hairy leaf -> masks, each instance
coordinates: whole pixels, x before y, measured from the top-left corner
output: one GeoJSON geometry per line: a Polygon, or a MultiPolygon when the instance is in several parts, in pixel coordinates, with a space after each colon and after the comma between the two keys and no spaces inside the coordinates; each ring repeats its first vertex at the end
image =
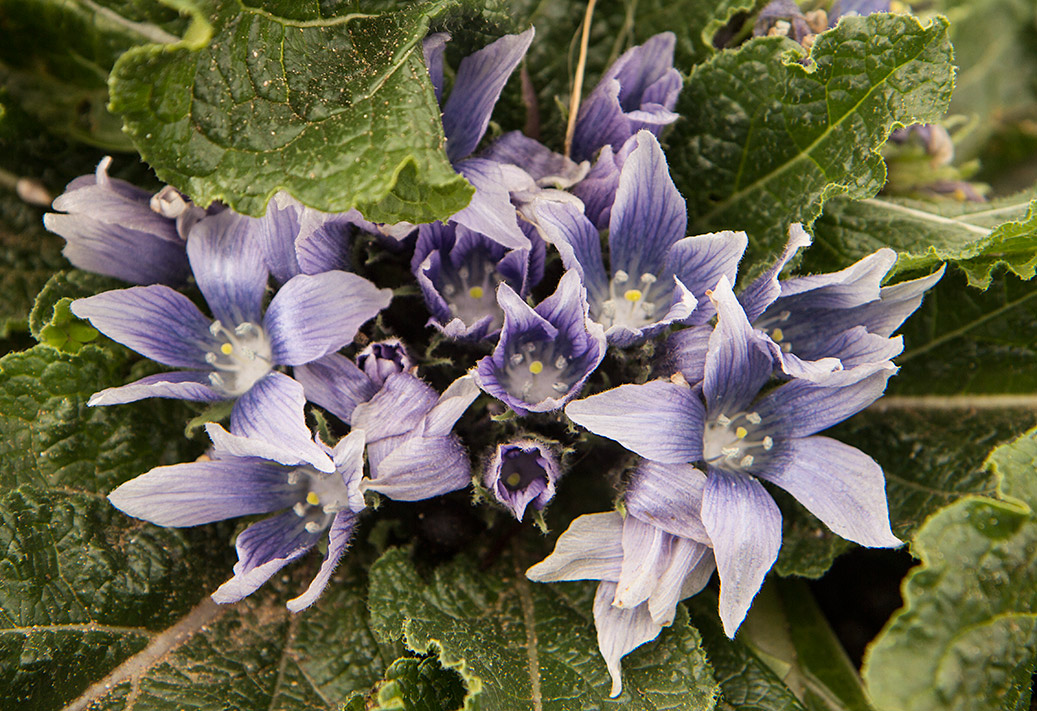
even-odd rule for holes
{"type": "Polygon", "coordinates": [[[961,709],[975,710],[1025,708],[1030,694],[1030,677],[1037,658],[1037,521],[1033,512],[1037,502],[1037,430],[1032,430],[1015,441],[993,451],[987,464],[998,480],[998,498],[968,497],[942,510],[925,523],[914,539],[913,551],[923,562],[908,575],[903,587],[904,607],[893,617],[866,654],[863,673],[870,692],[879,707],[909,711],[961,709]]]}
{"type": "Polygon", "coordinates": [[[424,583],[403,549],[392,549],[372,567],[370,599],[374,629],[385,638],[402,639],[408,648],[421,654],[436,650],[442,665],[460,672],[467,688],[466,708],[496,711],[531,709],[615,708],[634,709],[711,709],[716,688],[697,635],[683,614],[653,642],[625,657],[623,695],[609,699],[610,678],[598,651],[592,618],[594,583],[538,584],[528,581],[516,559],[506,554],[492,567],[481,571],[473,560],[462,557],[434,571],[432,582],[424,583]]]}
{"type": "Polygon", "coordinates": [[[376,684],[369,702],[365,702],[363,695],[358,695],[351,700],[358,710],[375,711],[438,711],[461,708],[466,693],[460,678],[456,673],[443,669],[434,658],[421,659],[406,657],[397,660],[386,670],[384,679],[376,684]]]}
{"type": "Polygon", "coordinates": [[[120,57],[111,76],[112,109],[123,117],[130,137],[160,178],[186,192],[201,205],[220,199],[242,213],[259,215],[273,194],[283,188],[308,205],[333,213],[359,207],[371,221],[430,221],[453,213],[467,205],[472,190],[447,162],[439,110],[422,57],[421,42],[431,19],[457,4],[452,0],[431,0],[403,5],[398,11],[382,15],[359,14],[347,3],[326,14],[314,4],[272,3],[259,7],[221,0],[179,42],[138,47],[120,57]]]}
{"type": "Polygon", "coordinates": [[[726,229],[745,230],[750,234],[750,258],[761,259],[773,254],[785,240],[789,222],[813,222],[827,199],[843,193],[859,199],[875,195],[885,182],[885,164],[877,151],[894,126],[934,120],[944,112],[954,80],[945,20],[938,18],[924,28],[911,16],[878,14],[844,19],[836,28],[818,36],[809,55],[797,44],[786,38],[757,38],[734,50],[722,52],[696,68],[688,79],[677,108],[684,117],[669,138],[670,160],[677,186],[688,201],[689,228],[693,233],[726,229]]]}
{"type": "Polygon", "coordinates": [[[805,256],[804,268],[815,270],[843,267],[883,246],[891,247],[898,252],[898,260],[892,273],[929,269],[941,262],[954,262],[965,272],[971,286],[985,289],[990,285],[994,269],[1001,263],[1022,279],[1031,279],[1037,268],[1037,204],[1032,191],[988,203],[930,202],[882,197],[855,201],[842,198],[827,203],[823,216],[815,225],[816,243],[805,256]]]}

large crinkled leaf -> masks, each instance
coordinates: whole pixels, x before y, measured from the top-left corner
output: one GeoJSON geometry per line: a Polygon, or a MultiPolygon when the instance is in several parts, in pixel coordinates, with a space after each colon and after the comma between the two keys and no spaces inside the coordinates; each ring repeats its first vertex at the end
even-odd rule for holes
{"type": "Polygon", "coordinates": [[[360,14],[348,3],[325,15],[315,4],[273,3],[258,8],[229,0],[221,0],[202,13],[183,41],[134,48],[119,58],[109,80],[113,110],[123,117],[129,136],[160,178],[185,192],[202,205],[220,199],[244,214],[261,215],[269,198],[282,188],[312,207],[333,212],[359,207],[371,221],[428,221],[454,213],[466,205],[473,190],[451,167],[446,157],[440,114],[422,56],[421,41],[431,19],[457,4],[455,0],[436,0],[400,4],[399,10],[381,15],[360,14]]]}
{"type": "Polygon", "coordinates": [[[368,695],[358,694],[351,698],[345,710],[368,711],[442,711],[446,709],[458,709],[463,705],[465,690],[460,678],[456,673],[442,668],[434,658],[423,658],[404,657],[393,662],[385,672],[385,676],[368,695]]]}
{"type": "Polygon", "coordinates": [[[998,498],[968,497],[938,512],[917,532],[912,551],[923,561],[906,579],[903,586],[904,607],[895,614],[866,654],[863,672],[869,690],[879,708],[900,711],[956,710],[976,711],[1026,708],[1029,702],[1031,674],[1037,657],[1037,476],[1037,430],[1032,430],[1015,441],[993,450],[988,465],[999,481],[998,498]]]}
{"type": "Polygon", "coordinates": [[[877,151],[894,126],[936,120],[946,108],[953,84],[952,60],[946,21],[938,17],[925,27],[911,16],[879,14],[844,18],[836,28],[818,36],[809,55],[788,38],[757,38],[737,49],[722,52],[692,71],[676,109],[684,116],[668,139],[670,161],[676,184],[687,200],[691,233],[728,229],[745,230],[750,236],[750,254],[757,259],[773,254],[785,240],[789,222],[813,222],[825,201],[841,193],[861,199],[875,195],[885,182],[885,164],[877,151]]]}
{"type": "MultiPolygon", "coordinates": [[[[887,495],[894,534],[906,541],[928,516],[964,496],[992,493],[995,484],[983,463],[991,449],[1037,424],[1037,407],[1033,335],[1037,330],[1037,285],[1007,276],[996,279],[986,293],[967,287],[961,275],[950,274],[928,295],[920,311],[904,325],[906,350],[898,360],[902,370],[890,381],[888,394],[869,409],[827,433],[870,454],[882,466],[887,478],[887,495]]],[[[796,503],[778,493],[785,512],[783,545],[776,569],[780,574],[819,577],[827,570],[835,556],[850,547],[796,503]]]]}
{"type": "Polygon", "coordinates": [[[826,204],[823,215],[815,225],[816,243],[805,257],[805,267],[814,270],[840,268],[884,246],[896,249],[899,258],[892,273],[928,269],[941,262],[954,262],[967,274],[970,286],[987,289],[996,266],[1003,264],[1023,280],[1033,277],[1037,266],[1037,204],[1031,191],[987,203],[931,202],[883,197],[856,201],[840,198],[826,204]]]}
{"type": "Polygon", "coordinates": [[[468,690],[464,708],[491,711],[622,708],[631,710],[678,709],[712,709],[716,687],[697,634],[683,614],[655,640],[625,657],[623,664],[623,694],[610,700],[610,677],[598,652],[592,616],[595,583],[539,584],[528,581],[514,556],[505,553],[492,567],[481,570],[474,560],[463,556],[435,570],[431,582],[423,581],[404,549],[392,549],[372,567],[370,599],[374,629],[385,638],[402,639],[408,648],[419,653],[437,652],[442,665],[460,672],[468,690]]]}
{"type": "Polygon", "coordinates": [[[739,14],[749,13],[758,3],[753,0],[720,0],[716,2],[699,2],[692,0],[681,2],[668,2],[664,0],[637,0],[633,5],[636,12],[634,29],[640,41],[655,33],[668,31],[676,33],[675,65],[684,75],[689,74],[694,66],[714,56],[717,51],[714,40],[719,30],[739,14]]]}
{"type": "Polygon", "coordinates": [[[804,707],[794,694],[781,680],[775,671],[753,651],[738,639],[732,640],[725,635],[717,613],[717,595],[708,589],[691,599],[688,604],[695,625],[701,633],[702,641],[720,688],[720,693],[716,708],[720,711],[805,711],[804,707]]]}

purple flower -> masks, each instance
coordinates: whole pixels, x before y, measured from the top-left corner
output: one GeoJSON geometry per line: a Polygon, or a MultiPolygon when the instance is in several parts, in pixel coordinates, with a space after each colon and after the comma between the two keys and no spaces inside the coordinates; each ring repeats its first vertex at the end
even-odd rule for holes
{"type": "Polygon", "coordinates": [[[580,106],[573,137],[571,155],[577,161],[593,159],[598,150],[607,145],[618,151],[627,140],[642,129],[658,135],[665,126],[675,121],[679,117],[673,110],[682,86],[681,74],[673,67],[673,53],[676,40],[674,33],[666,32],[654,36],[643,44],[630,49],[611,65],[597,85],[580,106]]]}
{"type": "Polygon", "coordinates": [[[154,195],[123,180],[109,178],[108,171],[112,158],[104,157],[98,165],[95,174],[77,177],[53,203],[55,209],[69,214],[48,213],[44,217],[45,227],[67,240],[62,253],[75,267],[137,284],[182,284],[190,273],[185,247],[188,230],[205,211],[192,205],[170,187],[154,195]]]}
{"type": "Polygon", "coordinates": [[[294,276],[275,295],[264,313],[262,306],[268,275],[261,248],[248,232],[249,224],[228,211],[201,221],[193,228],[187,249],[194,276],[215,318],[205,316],[187,297],[165,286],[157,285],[112,291],[72,302],[71,310],[80,318],[89,319],[94,327],[109,337],[164,365],[189,369],[149,376],[131,384],[98,392],[89,400],[91,405],[121,404],[149,397],[167,397],[211,401],[241,397],[272,374],[277,365],[295,366],[309,363],[349,343],[360,326],[389,304],[391,293],[354,274],[339,272],[294,276]]]}
{"type": "Polygon", "coordinates": [[[753,27],[753,36],[767,36],[777,34],[789,37],[800,43],[807,37],[815,33],[797,4],[792,0],[773,0],[762,9],[753,27]]]}
{"type": "Polygon", "coordinates": [[[604,357],[606,344],[603,328],[589,318],[585,290],[576,271],[567,271],[561,279],[555,292],[534,309],[530,307],[505,282],[498,288],[497,299],[504,312],[504,323],[499,341],[493,353],[478,362],[473,372],[479,387],[489,394],[505,403],[520,415],[559,409],[576,394],[604,357]]]}
{"type": "Polygon", "coordinates": [[[885,287],[881,286],[882,280],[896,261],[896,252],[885,247],[838,272],[779,280],[778,274],[799,248],[810,245],[810,238],[799,223],[790,226],[788,243],[778,262],[745,289],[739,299],[752,326],[765,334],[776,363],[785,374],[815,380],[840,367],[849,369],[865,364],[888,361],[903,350],[902,338],[890,336],[921,304],[924,293],[938,282],[944,271],[943,267],[929,276],[885,287]]]}
{"type": "Polygon", "coordinates": [[[505,282],[524,298],[542,277],[546,247],[530,225],[526,227],[532,249],[507,249],[498,242],[459,224],[435,222],[420,227],[411,268],[417,279],[432,317],[428,322],[452,339],[479,340],[498,334],[503,321],[503,313],[495,298],[498,285],[505,282]]]}
{"type": "Polygon", "coordinates": [[[380,387],[391,374],[410,371],[414,363],[403,343],[397,337],[372,343],[362,350],[356,357],[356,364],[370,379],[375,384],[380,387]]]}
{"type": "Polygon", "coordinates": [[[287,603],[293,613],[310,606],[321,594],[346,549],[359,513],[365,506],[360,484],[363,473],[364,432],[355,429],[332,449],[310,436],[304,420],[302,387],[279,373],[277,391],[253,406],[237,411],[231,434],[215,423],[206,426],[213,441],[212,460],[158,467],[118,487],[108,496],[112,504],[127,514],[163,526],[184,527],[255,514],[276,513],[247,527],[236,539],[238,561],[234,567],[234,576],[212,594],[217,603],[233,603],[252,593],[287,564],[302,557],[328,533],[328,550],[321,568],[305,592],[287,603]]]}
{"type": "Polygon", "coordinates": [[[443,106],[443,123],[447,155],[453,166],[477,189],[469,206],[452,216],[451,220],[475,232],[483,234],[508,248],[529,248],[529,241],[519,227],[500,164],[492,160],[470,157],[485,133],[494,107],[509,77],[524,55],[533,38],[534,30],[531,28],[522,34],[505,36],[464,58],[459,65],[449,97],[443,103],[443,54],[448,36],[444,34],[429,35],[424,44],[424,55],[437,98],[443,106]]]}
{"type": "Polygon", "coordinates": [[[648,501],[642,507],[649,510],[654,490],[658,515],[686,519],[694,514],[667,501],[669,467],[701,462],[707,474],[699,515],[714,550],[721,581],[720,615],[727,633],[733,635],[776,557],[781,543],[781,514],[759,478],[787,490],[836,534],[870,548],[900,545],[890,530],[882,469],[862,451],[816,433],[860,411],[880,397],[895,368],[887,361],[836,372],[817,382],[796,379],[761,395],[774,370],[770,344],[751,325],[724,277],[712,294],[718,313],[718,323],[709,340],[702,383],[693,388],[685,383],[657,380],[641,385],[626,385],[567,405],[565,414],[594,433],[616,440],[634,452],[663,466],[641,476],[659,481],[645,483],[648,501]]]}
{"type": "Polygon", "coordinates": [[[522,521],[527,507],[531,504],[538,511],[543,509],[555,496],[555,484],[561,475],[556,455],[549,447],[540,442],[530,439],[521,439],[498,445],[488,463],[483,479],[483,484],[497,500],[509,509],[518,521],[522,521]]]}
{"type": "Polygon", "coordinates": [[[350,416],[352,426],[365,432],[370,475],[361,485],[362,490],[372,490],[396,500],[407,501],[423,500],[465,487],[471,482],[471,468],[467,453],[458,436],[452,432],[454,425],[480,392],[470,376],[463,376],[452,383],[441,395],[428,385],[410,373],[401,372],[389,376],[379,391],[370,399],[353,407],[350,416]]]}
{"type": "MultiPolygon", "coordinates": [[[[663,627],[673,624],[677,602],[698,592],[706,585],[716,566],[703,534],[694,539],[673,535],[635,516],[610,512],[579,516],[559,538],[551,555],[526,571],[527,578],[539,582],[582,580],[599,580],[593,610],[599,648],[612,678],[611,696],[617,697],[622,691],[621,658],[639,646],[656,638],[663,627]]],[[[697,484],[701,490],[705,477],[696,472],[703,481],[697,484]]]]}
{"type": "Polygon", "coordinates": [[[705,323],[715,312],[704,294],[723,276],[733,279],[746,245],[746,233],[728,231],[685,238],[687,218],[685,202],[670,179],[664,154],[653,135],[643,130],[631,139],[635,146],[624,163],[610,217],[608,238],[611,275],[606,274],[598,229],[578,210],[569,205],[544,202],[534,208],[544,238],[559,248],[565,268],[579,272],[587,289],[592,319],[603,326],[610,345],[625,347],[642,341],[673,323],[705,323]]]}

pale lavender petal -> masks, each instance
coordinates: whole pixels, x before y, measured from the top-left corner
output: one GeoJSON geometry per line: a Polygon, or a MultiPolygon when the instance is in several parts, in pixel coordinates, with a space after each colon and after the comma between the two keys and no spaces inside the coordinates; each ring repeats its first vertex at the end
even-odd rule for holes
{"type": "Polygon", "coordinates": [[[510,249],[529,249],[531,245],[528,238],[519,227],[517,213],[511,202],[509,193],[499,164],[484,159],[472,158],[456,164],[455,168],[475,187],[476,191],[467,207],[452,216],[451,220],[485,236],[510,249]]]}
{"type": "Polygon", "coordinates": [[[471,482],[471,469],[467,453],[457,437],[413,437],[407,439],[380,460],[370,459],[371,479],[365,479],[361,485],[362,489],[376,491],[392,499],[400,501],[416,501],[430,498],[467,487],[471,482]]]}
{"type": "Polygon", "coordinates": [[[305,421],[304,408],[306,400],[302,384],[279,372],[272,372],[254,384],[252,388],[239,398],[231,414],[231,431],[236,435],[273,445],[281,452],[293,454],[289,461],[276,460],[288,464],[307,462],[322,471],[329,472],[334,470],[327,452],[315,443],[312,435],[305,421]]]}
{"type": "Polygon", "coordinates": [[[211,366],[205,361],[205,355],[213,346],[214,340],[209,330],[210,322],[187,297],[163,285],[154,285],[110,291],[73,301],[70,308],[77,317],[89,320],[94,327],[110,338],[160,363],[171,366],[210,370],[211,366]]]}
{"type": "Polygon", "coordinates": [[[262,304],[267,284],[268,274],[262,242],[255,239],[253,221],[229,210],[201,219],[192,229],[186,248],[194,276],[215,318],[231,329],[244,322],[259,324],[262,313],[262,304]]]}
{"type": "Polygon", "coordinates": [[[676,242],[684,237],[687,225],[686,204],[669,175],[666,159],[655,137],[650,132],[642,131],[629,140],[636,142],[636,147],[623,164],[609,225],[610,268],[613,274],[621,269],[635,279],[645,272],[659,277],[663,270],[667,252],[676,242]]]}
{"type": "Polygon", "coordinates": [[[760,476],[786,490],[833,531],[844,538],[867,547],[898,547],[902,542],[893,535],[890,527],[884,477],[881,467],[867,454],[851,446],[827,437],[814,436],[790,441],[791,456],[781,472],[760,472],[760,476]]]}
{"type": "Polygon", "coordinates": [[[299,365],[313,361],[337,350],[351,342],[360,326],[388,306],[392,298],[391,289],[380,289],[364,278],[348,272],[328,272],[318,275],[298,275],[287,282],[276,294],[270,304],[262,326],[270,339],[274,362],[285,365],[299,365]]]}
{"type": "Polygon", "coordinates": [[[685,378],[688,383],[695,384],[703,379],[706,356],[708,351],[708,345],[713,329],[707,326],[697,326],[672,333],[668,338],[658,366],[658,372],[663,375],[669,376],[679,372],[685,378]]]}
{"type": "Polygon", "coordinates": [[[249,227],[247,239],[258,241],[263,251],[265,260],[271,274],[278,283],[283,283],[300,272],[295,243],[299,233],[301,214],[304,207],[285,192],[279,192],[268,202],[266,214],[260,218],[240,217],[249,227]]]}
{"type": "Polygon", "coordinates": [[[840,309],[851,308],[879,299],[881,280],[897,260],[896,252],[888,248],[882,248],[838,272],[790,278],[781,282],[780,303],[798,304],[800,298],[812,309],[833,308],[840,309]]]}
{"type": "Polygon", "coordinates": [[[528,137],[519,131],[511,131],[503,135],[491,144],[480,156],[499,163],[518,166],[534,181],[540,185],[549,185],[559,188],[568,188],[585,177],[590,166],[589,162],[577,163],[565,156],[553,151],[538,141],[528,137]]]}
{"type": "Polygon", "coordinates": [[[712,556],[708,546],[683,538],[676,537],[672,541],[667,560],[667,564],[659,576],[655,588],[648,601],[649,612],[656,623],[666,627],[673,623],[677,603],[687,596],[689,577],[693,586],[700,584],[704,586],[712,572],[712,556]]]}
{"type": "Polygon", "coordinates": [[[773,362],[768,343],[749,323],[726,277],[722,277],[713,292],[711,298],[718,313],[717,325],[710,339],[704,370],[703,390],[709,412],[718,414],[739,412],[747,407],[770,377],[773,370],[773,362]]]}
{"type": "Polygon", "coordinates": [[[272,512],[291,506],[298,498],[297,488],[288,484],[288,469],[272,462],[236,459],[194,462],[158,467],[119,486],[108,497],[114,506],[127,514],[163,526],[193,526],[248,515],[272,512]]]}
{"type": "Polygon", "coordinates": [[[295,243],[296,254],[301,272],[305,274],[317,274],[329,271],[347,271],[350,266],[350,246],[355,224],[352,213],[328,214],[306,208],[300,219],[299,233],[295,243]]]}
{"type": "Polygon", "coordinates": [[[704,424],[704,408],[698,396],[690,387],[662,380],[656,380],[641,385],[629,384],[569,404],[564,411],[575,422],[596,434],[612,439],[645,458],[664,463],[680,464],[700,459],[702,455],[702,432],[704,424]]]}
{"type": "Polygon", "coordinates": [[[353,429],[347,436],[342,438],[335,446],[333,452],[336,473],[340,476],[347,488],[349,509],[355,513],[361,512],[366,506],[360,484],[364,471],[365,434],[363,430],[353,429]]]}
{"type": "Polygon", "coordinates": [[[621,658],[643,644],[656,638],[663,627],[654,622],[646,604],[640,605],[632,609],[622,609],[611,605],[615,595],[616,583],[601,582],[596,592],[593,610],[599,648],[612,678],[611,697],[619,696],[622,690],[621,658]]]}
{"type": "Polygon", "coordinates": [[[822,380],[835,371],[890,360],[903,351],[903,337],[890,338],[869,332],[861,325],[845,330],[833,329],[826,332],[819,329],[814,340],[804,340],[797,344],[796,352],[786,352],[777,344],[772,344],[772,352],[782,371],[792,377],[818,381],[822,380]]]}
{"type": "Polygon", "coordinates": [[[187,372],[177,371],[148,376],[123,386],[110,388],[94,393],[88,402],[89,406],[104,406],[128,403],[151,397],[170,398],[204,402],[215,402],[226,398],[223,394],[210,387],[208,373],[193,371],[187,372]]]}
{"type": "Polygon", "coordinates": [[[642,459],[625,493],[625,503],[628,514],[674,535],[704,543],[709,543],[709,538],[700,518],[703,492],[706,482],[706,475],[689,464],[664,464],[642,459]]]}
{"type": "Polygon", "coordinates": [[[613,607],[632,609],[646,601],[652,594],[667,564],[670,545],[672,537],[662,530],[633,516],[628,515],[624,520],[622,536],[623,559],[615,596],[612,603],[613,607]]]}
{"type": "Polygon", "coordinates": [[[351,512],[343,511],[336,514],[330,527],[328,549],[326,556],[317,574],[304,593],[297,597],[288,601],[287,607],[292,613],[297,613],[313,604],[325,589],[331,577],[347,548],[356,522],[356,515],[351,512]]]}
{"type": "Polygon", "coordinates": [[[464,58],[459,65],[451,93],[443,109],[443,126],[447,141],[447,154],[452,163],[470,155],[475,149],[487,128],[493,108],[510,75],[521,60],[533,39],[534,31],[533,27],[518,35],[506,35],[480,50],[464,58]]]}
{"type": "Polygon", "coordinates": [[[783,268],[796,254],[800,248],[806,247],[811,244],[811,238],[800,223],[792,223],[788,230],[789,238],[783,251],[776,262],[766,271],[749,285],[739,296],[739,300],[743,307],[749,321],[753,322],[777,299],[781,292],[781,284],[778,277],[783,268]]]}
{"type": "Polygon", "coordinates": [[[710,469],[703,497],[702,519],[711,540],[720,580],[720,596],[719,613],[726,635],[732,638],[745,616],[766,575],[776,560],[781,543],[781,514],[776,504],[760,483],[752,477],[710,469]]]}
{"type": "Polygon", "coordinates": [[[944,276],[945,266],[941,266],[937,271],[928,276],[884,287],[880,291],[879,301],[864,305],[855,311],[854,318],[870,332],[888,337],[920,306],[924,293],[934,286],[944,276]]]}
{"type": "Polygon", "coordinates": [[[472,375],[465,375],[457,379],[449,385],[426,416],[423,434],[428,437],[449,435],[458,420],[479,395],[480,391],[472,375]]]}
{"type": "Polygon", "coordinates": [[[541,338],[554,340],[558,334],[558,329],[547,319],[527,304],[525,300],[519,297],[505,282],[498,287],[497,296],[498,301],[505,315],[505,323],[503,331],[510,334],[519,333],[535,332],[541,338]]]}
{"type": "Polygon", "coordinates": [[[438,402],[439,394],[430,386],[409,373],[398,373],[388,377],[382,387],[372,399],[357,406],[353,411],[352,426],[365,431],[368,443],[391,437],[408,434],[421,425],[425,417],[438,402]]]}
{"type": "Polygon", "coordinates": [[[294,378],[302,384],[307,400],[319,405],[349,424],[356,406],[371,399],[379,390],[377,385],[349,359],[337,353],[333,353],[312,362],[293,367],[294,378]]]}
{"type": "Polygon", "coordinates": [[[607,229],[611,215],[611,211],[618,185],[622,161],[609,145],[602,148],[597,159],[584,179],[572,187],[571,192],[583,202],[586,216],[599,229],[607,229]]]}
{"type": "Polygon", "coordinates": [[[230,433],[217,423],[209,422],[204,426],[213,444],[214,458],[259,458],[275,462],[286,467],[309,465],[321,471],[328,472],[334,471],[334,465],[329,455],[315,445],[312,449],[302,447],[298,443],[290,441],[286,443],[269,441],[262,439],[242,436],[230,433]]]}
{"type": "Polygon", "coordinates": [[[581,580],[591,580],[618,581],[623,559],[622,535],[623,531],[623,517],[615,511],[605,513],[587,514],[577,517],[559,537],[551,554],[542,561],[529,568],[525,574],[531,580],[538,582],[551,582],[581,580]]]}
{"type": "Polygon", "coordinates": [[[897,370],[890,362],[859,366],[855,368],[836,372],[816,382],[798,380],[787,383],[764,396],[755,407],[762,420],[761,429],[780,431],[785,437],[802,437],[814,434],[842,421],[867,407],[883,394],[888,380],[897,370]]]}
{"type": "Polygon", "coordinates": [[[287,564],[299,558],[312,548],[320,538],[323,532],[311,533],[304,528],[305,520],[291,511],[257,522],[244,530],[237,538],[236,545],[239,560],[234,567],[234,576],[218,588],[212,595],[213,601],[223,604],[239,601],[256,590],[287,564]]]}
{"type": "Polygon", "coordinates": [[[698,306],[692,322],[703,325],[716,313],[705,293],[715,287],[722,276],[726,276],[730,283],[735,283],[738,265],[747,246],[747,237],[745,232],[724,231],[680,239],[667,252],[665,262],[665,273],[672,273],[695,295],[698,306]]]}
{"type": "Polygon", "coordinates": [[[61,253],[77,268],[143,285],[162,283],[176,286],[183,283],[190,271],[184,243],[137,231],[122,224],[105,222],[84,214],[63,214],[49,213],[44,216],[45,228],[67,240],[61,253]]]}

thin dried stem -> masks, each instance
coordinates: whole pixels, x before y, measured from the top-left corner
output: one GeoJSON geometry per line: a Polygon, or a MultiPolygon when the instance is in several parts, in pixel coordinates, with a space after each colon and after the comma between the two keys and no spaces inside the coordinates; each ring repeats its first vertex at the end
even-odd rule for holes
{"type": "Polygon", "coordinates": [[[582,86],[588,51],[590,27],[596,0],[588,0],[583,23],[579,57],[574,78],[574,84],[569,106],[569,114],[564,143],[564,153],[566,157],[570,156],[572,142],[577,114],[582,96],[582,86]]]}

